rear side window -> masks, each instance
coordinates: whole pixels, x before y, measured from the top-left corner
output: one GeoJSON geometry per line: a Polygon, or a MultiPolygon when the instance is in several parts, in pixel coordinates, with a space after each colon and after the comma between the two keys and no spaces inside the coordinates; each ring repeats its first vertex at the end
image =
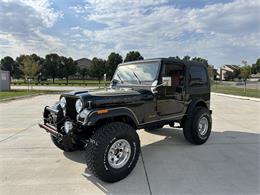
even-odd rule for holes
{"type": "Polygon", "coordinates": [[[190,67],[189,80],[189,85],[192,86],[200,86],[207,85],[207,74],[205,68],[202,66],[192,66],[190,67]]]}

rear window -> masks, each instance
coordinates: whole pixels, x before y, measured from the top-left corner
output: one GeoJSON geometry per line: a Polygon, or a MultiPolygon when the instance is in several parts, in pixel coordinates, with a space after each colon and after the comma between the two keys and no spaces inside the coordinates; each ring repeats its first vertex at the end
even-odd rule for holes
{"type": "Polygon", "coordinates": [[[207,76],[206,69],[202,66],[192,66],[190,67],[189,80],[189,85],[192,86],[199,86],[206,85],[207,83],[207,76]]]}

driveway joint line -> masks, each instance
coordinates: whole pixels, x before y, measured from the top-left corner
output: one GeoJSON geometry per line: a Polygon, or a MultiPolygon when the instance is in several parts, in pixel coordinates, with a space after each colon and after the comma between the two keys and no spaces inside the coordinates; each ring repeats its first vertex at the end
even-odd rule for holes
{"type": "Polygon", "coordinates": [[[6,138],[2,140],[0,140],[0,144],[1,143],[19,134],[25,131],[30,129],[32,127],[38,123],[36,123],[31,125],[30,126],[25,128],[26,129],[23,129],[20,131],[11,135],[6,138]]]}
{"type": "Polygon", "coordinates": [[[147,172],[144,160],[143,155],[141,150],[140,155],[141,153],[141,158],[143,163],[145,174],[148,186],[150,194],[151,195],[152,195],[151,187],[150,184],[147,172]]]}

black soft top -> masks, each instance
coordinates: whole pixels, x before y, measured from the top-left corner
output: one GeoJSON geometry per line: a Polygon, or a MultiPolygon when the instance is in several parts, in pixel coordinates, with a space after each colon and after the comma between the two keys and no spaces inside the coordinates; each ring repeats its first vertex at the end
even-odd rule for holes
{"type": "Polygon", "coordinates": [[[132,61],[119,64],[119,66],[124,65],[135,64],[139,63],[154,62],[159,62],[157,63],[163,62],[168,63],[166,62],[171,63],[180,63],[186,66],[195,65],[201,66],[205,66],[204,64],[196,61],[192,61],[180,60],[173,58],[152,58],[148,59],[140,60],[136,61],[132,61]]]}

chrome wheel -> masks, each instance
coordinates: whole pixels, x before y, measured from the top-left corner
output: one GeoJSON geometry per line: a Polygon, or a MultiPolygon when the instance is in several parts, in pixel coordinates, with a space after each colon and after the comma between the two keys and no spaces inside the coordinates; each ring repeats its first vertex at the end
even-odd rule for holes
{"type": "Polygon", "coordinates": [[[202,117],[201,117],[199,122],[198,125],[199,134],[202,136],[203,136],[207,133],[209,125],[208,119],[204,116],[202,117]]]}
{"type": "Polygon", "coordinates": [[[131,147],[128,141],[124,139],[120,139],[113,143],[108,152],[108,157],[107,155],[109,165],[114,168],[117,169],[122,168],[128,161],[130,157],[131,153],[131,147]]]}

